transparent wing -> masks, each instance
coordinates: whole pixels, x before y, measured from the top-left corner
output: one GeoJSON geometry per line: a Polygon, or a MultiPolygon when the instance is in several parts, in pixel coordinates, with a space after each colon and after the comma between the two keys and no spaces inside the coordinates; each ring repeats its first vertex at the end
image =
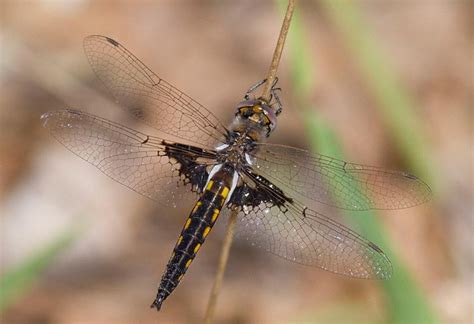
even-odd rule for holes
{"type": "Polygon", "coordinates": [[[431,190],[424,182],[412,175],[404,172],[385,170],[381,168],[346,162],[322,155],[314,154],[304,150],[280,145],[266,144],[258,144],[259,149],[253,155],[253,169],[278,186],[285,189],[287,194],[306,202],[311,200],[341,208],[353,210],[384,209],[398,209],[411,207],[425,202],[431,198],[431,190]]]}
{"type": "Polygon", "coordinates": [[[157,137],[150,136],[104,119],[76,110],[51,111],[42,116],[43,124],[60,143],[80,157],[95,166],[104,173],[116,181],[145,196],[162,204],[174,207],[183,192],[180,187],[188,186],[188,192],[194,191],[199,192],[203,184],[198,175],[207,179],[206,168],[208,164],[212,164],[214,153],[204,151],[200,149],[169,142],[157,137]],[[191,172],[194,178],[190,177],[191,172]]]}
{"type": "MultiPolygon", "coordinates": [[[[235,235],[266,251],[291,261],[305,265],[316,266],[331,272],[358,278],[371,279],[388,279],[392,273],[392,267],[390,261],[379,247],[342,225],[288,197],[269,185],[263,184],[254,177],[249,188],[255,188],[244,192],[240,199],[246,200],[230,202],[229,208],[239,208],[237,227],[235,231],[235,235]]],[[[248,179],[243,181],[248,183],[248,179]]]]}
{"type": "Polygon", "coordinates": [[[177,137],[188,143],[211,149],[219,142],[223,140],[227,130],[210,111],[182,92],[156,75],[131,53],[116,41],[108,37],[93,35],[85,38],[84,43],[85,53],[93,70],[115,98],[119,104],[134,116],[161,132],[177,137]]]}

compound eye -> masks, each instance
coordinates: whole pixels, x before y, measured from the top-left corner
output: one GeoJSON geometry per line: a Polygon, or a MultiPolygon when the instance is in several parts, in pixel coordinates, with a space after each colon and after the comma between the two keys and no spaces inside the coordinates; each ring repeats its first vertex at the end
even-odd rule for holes
{"type": "Polygon", "coordinates": [[[277,123],[277,119],[275,111],[270,107],[267,105],[262,105],[265,115],[269,122],[269,132],[270,132],[275,128],[277,123]]]}
{"type": "Polygon", "coordinates": [[[250,117],[253,113],[253,110],[249,107],[243,107],[239,109],[238,112],[240,115],[246,118],[250,117]]]}

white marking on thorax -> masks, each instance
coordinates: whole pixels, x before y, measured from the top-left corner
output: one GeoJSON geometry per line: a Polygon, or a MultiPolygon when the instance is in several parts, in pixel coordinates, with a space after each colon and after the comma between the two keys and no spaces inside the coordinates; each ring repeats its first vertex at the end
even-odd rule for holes
{"type": "MultiPolygon", "coordinates": [[[[229,201],[238,183],[239,177],[238,172],[234,170],[233,178],[229,192],[227,197],[224,203],[225,204],[229,201]]],[[[203,187],[206,188],[209,182],[217,172],[221,169],[222,165],[223,164],[218,164],[213,167],[209,173],[209,175],[205,186],[203,187]]]]}
{"type": "Polygon", "coordinates": [[[229,201],[238,183],[239,179],[239,175],[237,171],[235,169],[234,171],[233,178],[230,190],[228,195],[224,203],[225,204],[229,201]]]}
{"type": "Polygon", "coordinates": [[[216,173],[221,169],[222,165],[223,164],[218,164],[214,166],[209,173],[209,175],[206,183],[204,187],[205,188],[207,188],[207,186],[210,180],[211,180],[215,173],[216,173]]]}
{"type": "Polygon", "coordinates": [[[219,151],[223,150],[229,146],[229,144],[222,144],[220,145],[215,148],[217,150],[215,151],[219,151]]]}
{"type": "Polygon", "coordinates": [[[245,153],[245,159],[248,164],[251,165],[253,164],[252,160],[249,154],[247,153],[245,153]]]}

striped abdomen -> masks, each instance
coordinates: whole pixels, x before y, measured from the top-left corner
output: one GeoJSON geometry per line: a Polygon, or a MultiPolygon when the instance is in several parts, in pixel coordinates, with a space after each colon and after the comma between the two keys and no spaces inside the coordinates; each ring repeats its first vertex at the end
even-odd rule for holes
{"type": "Polygon", "coordinates": [[[234,169],[229,165],[224,164],[212,177],[208,182],[204,191],[188,217],[176,244],[160,284],[156,298],[151,307],[156,307],[159,311],[163,302],[178,285],[202,245],[217,219],[219,214],[232,190],[232,184],[234,180],[234,169]]]}

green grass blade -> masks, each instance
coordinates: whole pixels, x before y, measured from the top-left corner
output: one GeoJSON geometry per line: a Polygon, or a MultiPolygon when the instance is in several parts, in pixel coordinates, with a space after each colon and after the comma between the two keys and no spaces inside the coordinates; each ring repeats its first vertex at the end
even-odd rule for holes
{"type": "MultiPolygon", "coordinates": [[[[388,316],[391,322],[403,324],[408,323],[436,323],[437,321],[432,309],[425,297],[416,283],[412,278],[407,268],[397,257],[388,239],[384,229],[377,216],[376,212],[372,211],[357,212],[343,211],[344,216],[351,222],[358,232],[381,247],[391,260],[394,270],[394,274],[392,278],[388,280],[382,281],[385,293],[388,316]]],[[[345,158],[341,146],[338,142],[337,136],[325,122],[314,113],[313,111],[305,114],[304,120],[306,121],[305,126],[309,133],[312,147],[339,158],[345,158]]]]}
{"type": "Polygon", "coordinates": [[[317,3],[321,3],[342,35],[347,49],[356,63],[368,89],[377,102],[377,107],[393,139],[395,146],[412,172],[416,174],[430,184],[434,192],[438,191],[437,179],[430,164],[428,146],[422,132],[423,127],[416,115],[416,105],[414,100],[407,90],[400,82],[390,65],[363,18],[356,2],[343,0],[322,0],[317,3]]]}
{"type": "MultiPolygon", "coordinates": [[[[431,307],[425,297],[405,266],[397,257],[393,250],[382,225],[379,220],[375,211],[357,212],[341,211],[360,233],[381,247],[390,258],[394,269],[394,275],[391,279],[382,282],[386,298],[387,316],[392,323],[436,323],[437,319],[431,307]]],[[[290,69],[292,77],[292,82],[295,86],[296,104],[308,134],[313,151],[318,151],[342,159],[346,160],[339,139],[328,123],[317,113],[317,109],[311,105],[310,100],[315,83],[314,78],[309,71],[313,71],[311,58],[314,57],[306,45],[304,29],[297,10],[295,12],[289,33],[288,48],[290,55],[290,69]]],[[[415,157],[410,161],[416,165],[415,169],[422,168],[422,162],[418,161],[419,157],[415,157]]],[[[285,1],[277,1],[281,10],[285,7],[285,1]]],[[[411,153],[412,148],[404,151],[406,157],[411,153]]],[[[399,141],[406,140],[399,137],[399,141]]],[[[407,120],[411,120],[410,116],[407,120]]]]}
{"type": "Polygon", "coordinates": [[[21,296],[27,292],[32,285],[41,275],[46,268],[53,263],[56,258],[74,242],[80,233],[79,229],[75,228],[61,234],[49,244],[42,248],[29,258],[13,268],[6,271],[4,275],[0,278],[0,312],[2,312],[18,300],[21,296]]]}

